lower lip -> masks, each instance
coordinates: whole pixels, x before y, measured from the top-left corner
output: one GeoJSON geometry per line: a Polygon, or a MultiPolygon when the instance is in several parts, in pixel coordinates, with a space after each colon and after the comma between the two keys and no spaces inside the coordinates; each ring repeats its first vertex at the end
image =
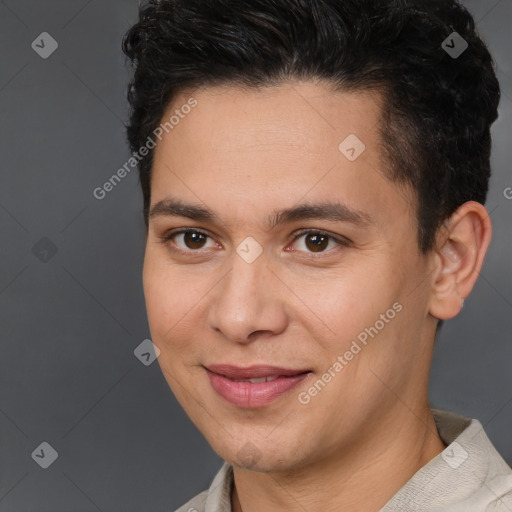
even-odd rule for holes
{"type": "Polygon", "coordinates": [[[223,376],[207,370],[207,373],[213,388],[219,395],[229,402],[239,407],[252,408],[256,408],[266,406],[295,387],[310,374],[306,373],[288,377],[280,377],[272,381],[259,383],[243,382],[237,382],[223,376]]]}

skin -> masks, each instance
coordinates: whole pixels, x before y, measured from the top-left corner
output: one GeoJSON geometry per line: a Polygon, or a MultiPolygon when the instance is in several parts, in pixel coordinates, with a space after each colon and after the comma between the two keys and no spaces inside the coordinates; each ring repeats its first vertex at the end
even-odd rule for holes
{"type": "MultiPolygon", "coordinates": [[[[414,193],[388,181],[378,130],[382,99],[377,93],[335,92],[320,82],[289,82],[276,87],[247,90],[234,86],[210,87],[192,91],[198,105],[156,145],[151,188],[151,207],[172,197],[213,210],[219,220],[197,220],[160,213],[150,217],[143,273],[144,289],[152,338],[161,351],[158,362],[179,403],[215,451],[234,466],[233,511],[258,511],[378,511],[415,472],[443,450],[428,403],[428,377],[437,320],[455,317],[477,278],[492,233],[486,208],[475,202],[464,203],[439,231],[435,248],[424,256],[418,249],[414,193]],[[287,394],[265,407],[251,409],[233,406],[213,391],[204,367],[214,363],[248,366],[259,364],[311,370],[312,375],[287,394]],[[366,225],[323,219],[294,220],[269,229],[268,218],[272,213],[301,203],[340,201],[371,219],[366,225]],[[298,393],[308,390],[366,328],[372,326],[397,302],[403,308],[307,405],[298,402],[298,393]],[[367,148],[355,161],[349,161],[337,147],[350,134],[356,134],[367,148]],[[250,235],[264,250],[255,261],[247,263],[235,250],[250,235]],[[296,235],[299,229],[319,229],[351,241],[345,246],[327,237],[319,250],[308,234],[296,235]],[[197,239],[179,235],[163,240],[168,233],[179,228],[198,228],[209,236],[197,239]],[[242,455],[253,452],[252,460],[242,455]]],[[[164,118],[189,100],[189,93],[176,97],[164,118]]]]}

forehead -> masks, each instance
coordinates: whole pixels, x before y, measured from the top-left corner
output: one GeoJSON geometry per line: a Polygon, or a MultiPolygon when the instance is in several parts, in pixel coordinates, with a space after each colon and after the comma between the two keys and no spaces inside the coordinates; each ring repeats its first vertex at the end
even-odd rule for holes
{"type": "Polygon", "coordinates": [[[382,97],[377,93],[335,91],[330,84],[307,82],[287,82],[273,87],[245,88],[230,85],[200,88],[188,93],[180,93],[168,108],[163,117],[164,122],[183,107],[192,96],[197,102],[197,106],[172,130],[177,138],[188,138],[192,135],[210,145],[209,150],[220,152],[236,147],[237,151],[260,151],[273,146],[285,149],[300,149],[304,152],[322,149],[338,150],[338,143],[349,134],[356,134],[361,139],[369,139],[378,135],[378,122],[380,118],[382,97]]]}
{"type": "Polygon", "coordinates": [[[309,203],[321,200],[339,200],[357,210],[366,211],[373,217],[385,209],[400,207],[405,211],[408,205],[397,203],[397,195],[409,202],[402,192],[385,177],[388,163],[383,157],[379,132],[381,98],[379,94],[364,92],[341,92],[321,83],[293,82],[271,87],[246,89],[234,86],[211,87],[180,94],[167,109],[162,119],[163,124],[173,115],[181,113],[179,122],[165,133],[155,149],[152,182],[152,204],[162,201],[171,193],[175,197],[185,197],[190,202],[206,202],[212,208],[230,209],[251,208],[255,213],[261,205],[267,216],[269,206],[287,207],[305,198],[309,203]],[[183,108],[192,98],[197,103],[193,109],[183,108]]]}

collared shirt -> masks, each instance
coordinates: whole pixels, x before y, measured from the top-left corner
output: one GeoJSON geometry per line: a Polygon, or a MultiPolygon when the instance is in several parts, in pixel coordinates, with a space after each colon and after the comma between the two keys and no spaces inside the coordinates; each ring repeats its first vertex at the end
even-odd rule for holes
{"type": "MultiPolygon", "coordinates": [[[[411,478],[388,502],[379,512],[512,512],[512,470],[498,453],[485,433],[481,424],[478,420],[468,418],[446,411],[432,409],[440,437],[448,447],[414,474],[411,478]]],[[[201,493],[174,512],[231,512],[231,495],[233,484],[233,467],[225,462],[216,475],[209,489],[201,493]]]]}

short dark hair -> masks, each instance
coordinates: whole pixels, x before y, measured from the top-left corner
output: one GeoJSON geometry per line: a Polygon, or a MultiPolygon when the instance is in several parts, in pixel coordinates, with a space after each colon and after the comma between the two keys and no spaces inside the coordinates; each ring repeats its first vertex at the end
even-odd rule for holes
{"type": "MultiPolygon", "coordinates": [[[[417,199],[418,243],[423,254],[432,248],[438,228],[465,201],[485,202],[490,174],[490,125],[496,120],[500,91],[489,50],[476,32],[473,18],[461,4],[452,0],[227,0],[149,0],[140,6],[139,21],[129,29],[123,40],[123,49],[136,70],[127,90],[131,113],[126,133],[132,151],[138,151],[160,123],[165,110],[178,93],[197,87],[231,84],[246,87],[275,86],[289,80],[325,80],[341,91],[380,91],[384,100],[380,131],[389,179],[396,183],[410,185],[417,199]],[[454,31],[468,43],[467,49],[455,59],[441,45],[454,31]]],[[[144,215],[147,226],[153,155],[152,151],[138,164],[144,200],[144,215]]]]}

